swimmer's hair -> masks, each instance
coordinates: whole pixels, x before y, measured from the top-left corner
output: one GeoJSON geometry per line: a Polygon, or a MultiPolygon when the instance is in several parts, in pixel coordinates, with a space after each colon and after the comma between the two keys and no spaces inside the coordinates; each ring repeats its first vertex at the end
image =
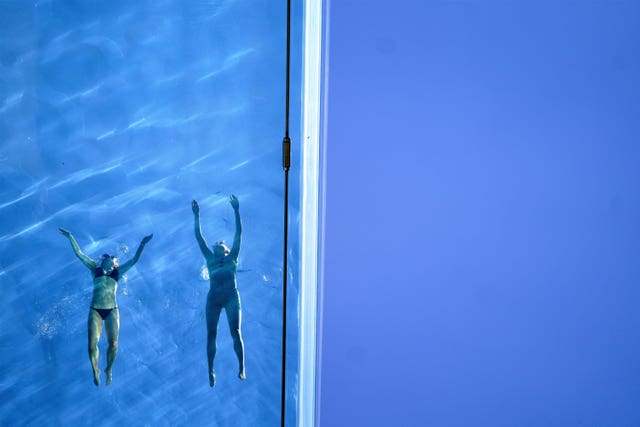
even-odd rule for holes
{"type": "Polygon", "coordinates": [[[101,258],[101,262],[106,259],[109,258],[113,260],[117,265],[119,262],[118,257],[113,255],[108,254],[104,253],[106,254],[102,254],[101,258]]]}
{"type": "Polygon", "coordinates": [[[225,256],[226,254],[227,256],[230,252],[230,250],[226,245],[224,240],[216,242],[215,241],[214,247],[219,245],[223,247],[224,247],[225,256]]]}

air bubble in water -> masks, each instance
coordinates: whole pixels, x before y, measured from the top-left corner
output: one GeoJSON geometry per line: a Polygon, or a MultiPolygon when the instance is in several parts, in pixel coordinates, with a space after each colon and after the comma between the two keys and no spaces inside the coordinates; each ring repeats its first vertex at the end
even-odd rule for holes
{"type": "Polygon", "coordinates": [[[56,318],[51,316],[51,314],[48,314],[41,316],[39,320],[35,322],[36,332],[37,337],[45,337],[50,338],[56,335],[58,329],[60,325],[60,321],[56,318]]]}
{"type": "Polygon", "coordinates": [[[124,244],[119,244],[117,248],[117,255],[120,259],[121,258],[125,256],[129,253],[130,249],[129,249],[128,245],[124,244]]]}
{"type": "Polygon", "coordinates": [[[209,280],[209,273],[208,269],[206,265],[203,265],[201,269],[201,275],[202,279],[207,280],[209,280]]]}

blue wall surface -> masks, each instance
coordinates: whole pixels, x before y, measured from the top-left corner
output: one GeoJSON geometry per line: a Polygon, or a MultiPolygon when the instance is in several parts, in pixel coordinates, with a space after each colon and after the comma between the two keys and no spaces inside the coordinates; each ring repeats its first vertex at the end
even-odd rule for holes
{"type": "Polygon", "coordinates": [[[397,2],[342,0],[330,3],[326,165],[326,223],[320,419],[321,426],[640,426],[640,310],[640,189],[640,3],[633,1],[431,1],[401,0],[397,2]]]}

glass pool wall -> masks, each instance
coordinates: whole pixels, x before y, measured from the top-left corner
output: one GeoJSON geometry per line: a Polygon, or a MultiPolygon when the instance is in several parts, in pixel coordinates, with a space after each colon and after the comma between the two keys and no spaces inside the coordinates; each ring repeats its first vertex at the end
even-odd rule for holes
{"type": "Polygon", "coordinates": [[[300,303],[299,322],[299,378],[298,425],[308,427],[319,425],[319,420],[316,414],[316,406],[319,399],[319,384],[321,360],[320,356],[321,294],[322,225],[322,192],[321,179],[324,175],[321,152],[322,105],[323,99],[323,80],[327,78],[323,68],[323,45],[328,40],[323,31],[326,27],[325,12],[326,3],[321,0],[306,0],[304,4],[304,13],[303,78],[302,117],[301,172],[300,260],[301,260],[299,298],[300,303]]]}
{"type": "MultiPolygon", "coordinates": [[[[285,5],[267,0],[102,2],[41,0],[36,2],[5,1],[0,4],[0,293],[0,425],[171,425],[276,426],[280,417],[283,174],[281,168],[281,142],[284,130],[284,75],[285,5]],[[237,364],[224,313],[220,320],[216,361],[217,385],[211,390],[207,382],[205,304],[208,289],[203,258],[194,239],[191,199],[200,201],[203,232],[209,243],[233,239],[234,223],[228,195],[238,195],[244,231],[237,279],[242,302],[247,381],[237,379],[237,364]],[[121,320],[118,354],[110,387],[94,387],[87,352],[87,318],[92,289],[91,274],[74,256],[68,241],[58,233],[58,226],[70,229],[87,255],[96,258],[106,251],[128,260],[145,234],[155,234],[137,265],[120,280],[117,298],[121,320]]],[[[287,426],[296,424],[298,367],[300,168],[293,164],[290,200],[291,228],[288,319],[287,426]]],[[[293,2],[292,138],[300,134],[300,54],[301,6],[293,2]]],[[[100,340],[100,368],[104,369],[107,341],[100,340]]]]}

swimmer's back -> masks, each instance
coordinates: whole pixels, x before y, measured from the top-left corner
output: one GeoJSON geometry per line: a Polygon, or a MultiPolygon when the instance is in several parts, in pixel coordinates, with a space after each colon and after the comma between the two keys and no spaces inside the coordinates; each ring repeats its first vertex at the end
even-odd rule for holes
{"type": "Polygon", "coordinates": [[[211,260],[207,262],[207,266],[209,274],[210,284],[212,290],[217,289],[231,289],[236,288],[236,282],[235,278],[237,270],[237,260],[230,256],[226,256],[221,260],[211,260]]]}

